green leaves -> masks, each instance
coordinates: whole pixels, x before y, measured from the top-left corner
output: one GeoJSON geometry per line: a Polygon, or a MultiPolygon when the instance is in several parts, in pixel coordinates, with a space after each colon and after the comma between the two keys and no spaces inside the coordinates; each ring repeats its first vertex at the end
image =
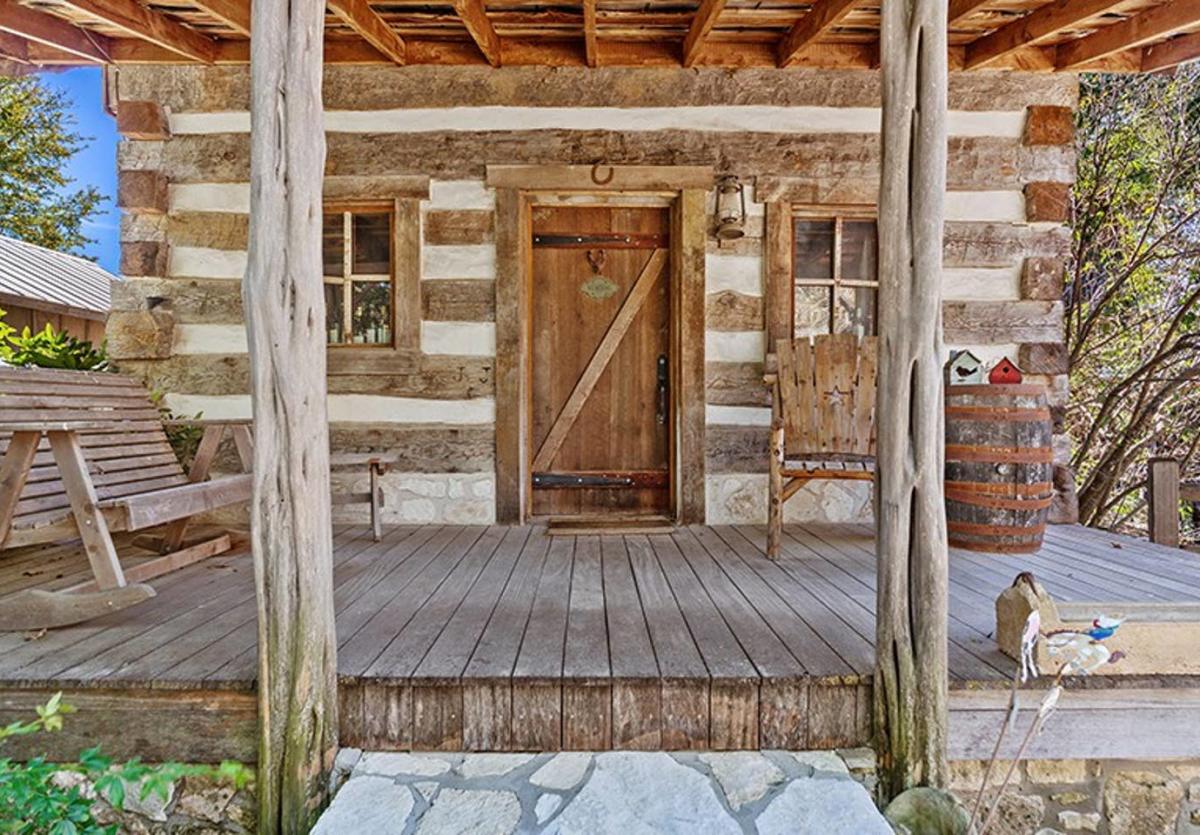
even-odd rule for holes
{"type": "Polygon", "coordinates": [[[107,356],[103,345],[96,349],[89,341],[79,340],[63,332],[56,332],[49,323],[42,330],[32,333],[27,326],[18,334],[9,326],[0,327],[0,358],[13,365],[75,370],[103,370],[107,365],[107,356]]]}
{"type": "Polygon", "coordinates": [[[89,140],[73,131],[74,119],[69,113],[69,103],[64,96],[49,89],[34,75],[19,77],[0,76],[0,135],[5,139],[0,145],[0,233],[60,251],[75,251],[90,240],[81,232],[85,222],[99,210],[102,196],[95,188],[69,189],[72,181],[62,173],[67,162],[89,140]]]}
{"type": "MultiPolygon", "coordinates": [[[[165,802],[169,799],[172,785],[185,778],[213,780],[242,789],[253,781],[253,772],[239,763],[226,761],[216,767],[175,763],[149,765],[135,758],[117,766],[102,754],[98,746],[81,751],[76,764],[55,764],[39,756],[22,763],[0,757],[0,835],[115,835],[119,825],[99,825],[92,811],[96,799],[82,788],[86,783],[114,809],[123,810],[131,792],[136,790],[139,801],[155,795],[165,802]]],[[[64,716],[75,711],[71,706],[63,703],[61,691],[35,710],[36,718],[27,722],[15,722],[0,729],[0,746],[6,738],[61,729],[64,716]]]]}

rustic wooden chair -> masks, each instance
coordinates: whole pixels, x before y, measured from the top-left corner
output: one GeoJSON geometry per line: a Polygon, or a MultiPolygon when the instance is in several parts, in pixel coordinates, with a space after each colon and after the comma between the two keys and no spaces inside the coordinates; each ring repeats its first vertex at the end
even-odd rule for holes
{"type": "Polygon", "coordinates": [[[160,414],[140,382],[118,374],[0,367],[0,549],[81,538],[94,578],[62,590],[26,589],[0,602],[0,629],[44,628],[78,622],[153,597],[153,589],[141,582],[231,549],[231,536],[223,534],[184,546],[189,519],[202,513],[250,499],[252,483],[250,473],[207,479],[225,429],[231,425],[243,468],[248,471],[253,443],[247,422],[207,421],[190,471],[185,473],[169,443],[160,414]],[[110,534],[163,526],[160,537],[139,539],[137,543],[153,545],[163,555],[123,569],[110,534]]]}
{"type": "Polygon", "coordinates": [[[768,529],[768,557],[777,558],[782,535],[783,504],[807,482],[816,479],[872,480],[874,476],[877,338],[838,334],[778,341],[775,353],[767,358],[765,381],[772,389],[772,426],[770,444],[768,529]]]}

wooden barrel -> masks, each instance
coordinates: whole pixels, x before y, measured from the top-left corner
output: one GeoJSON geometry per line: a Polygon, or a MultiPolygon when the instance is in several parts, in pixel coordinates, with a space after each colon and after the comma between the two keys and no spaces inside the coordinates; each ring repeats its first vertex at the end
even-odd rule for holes
{"type": "Polygon", "coordinates": [[[947,386],[945,402],[945,493],[949,545],[976,551],[1000,553],[1029,553],[1040,549],[1053,495],[1052,424],[1044,386],[1023,385],[975,385],[947,386]]]}

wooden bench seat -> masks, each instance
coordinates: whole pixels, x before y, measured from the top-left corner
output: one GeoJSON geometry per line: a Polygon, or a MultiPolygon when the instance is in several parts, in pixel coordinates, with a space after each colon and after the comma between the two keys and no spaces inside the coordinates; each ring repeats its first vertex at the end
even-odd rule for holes
{"type": "MultiPolygon", "coordinates": [[[[182,548],[190,517],[250,499],[252,477],[245,473],[208,480],[227,422],[207,422],[191,469],[185,473],[169,441],[160,412],[142,383],[114,373],[0,367],[0,548],[10,548],[80,537],[92,567],[95,580],[83,585],[100,593],[125,588],[129,582],[112,545],[111,533],[167,525],[158,545],[163,557],[138,566],[136,579],[144,580],[230,548],[229,536],[220,536],[182,548]]],[[[62,592],[46,592],[24,599],[26,615],[20,615],[22,607],[6,600],[6,612],[18,611],[22,626],[13,626],[13,617],[0,617],[0,628],[24,628],[40,616],[52,622],[58,617],[52,604],[62,592]]],[[[248,425],[231,427],[246,470],[252,445],[248,425]]],[[[76,598],[58,609],[76,620],[90,609],[76,598]]],[[[140,597],[126,591],[118,597],[124,606],[140,597]]],[[[143,597],[154,593],[147,586],[143,597]]]]}

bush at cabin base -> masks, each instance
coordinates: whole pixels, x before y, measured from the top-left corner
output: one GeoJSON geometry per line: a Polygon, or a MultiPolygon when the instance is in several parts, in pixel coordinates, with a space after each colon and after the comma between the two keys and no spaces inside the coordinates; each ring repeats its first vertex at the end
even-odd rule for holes
{"type": "MultiPolygon", "coordinates": [[[[119,832],[172,832],[195,831],[199,827],[210,831],[249,832],[254,829],[253,799],[249,789],[253,773],[239,763],[227,762],[214,766],[171,763],[150,766],[135,759],[115,765],[96,748],[83,750],[77,763],[55,764],[40,756],[22,763],[0,757],[0,833],[7,835],[114,835],[119,832]]],[[[73,712],[58,693],[37,710],[37,717],[29,721],[16,721],[0,729],[0,752],[6,738],[59,731],[66,715],[73,712]]]]}
{"type": "Polygon", "coordinates": [[[10,365],[73,370],[105,370],[109,364],[104,344],[95,347],[91,342],[77,339],[61,331],[56,331],[48,324],[41,330],[34,332],[27,327],[19,331],[3,322],[4,311],[0,308],[0,360],[10,365]]]}

